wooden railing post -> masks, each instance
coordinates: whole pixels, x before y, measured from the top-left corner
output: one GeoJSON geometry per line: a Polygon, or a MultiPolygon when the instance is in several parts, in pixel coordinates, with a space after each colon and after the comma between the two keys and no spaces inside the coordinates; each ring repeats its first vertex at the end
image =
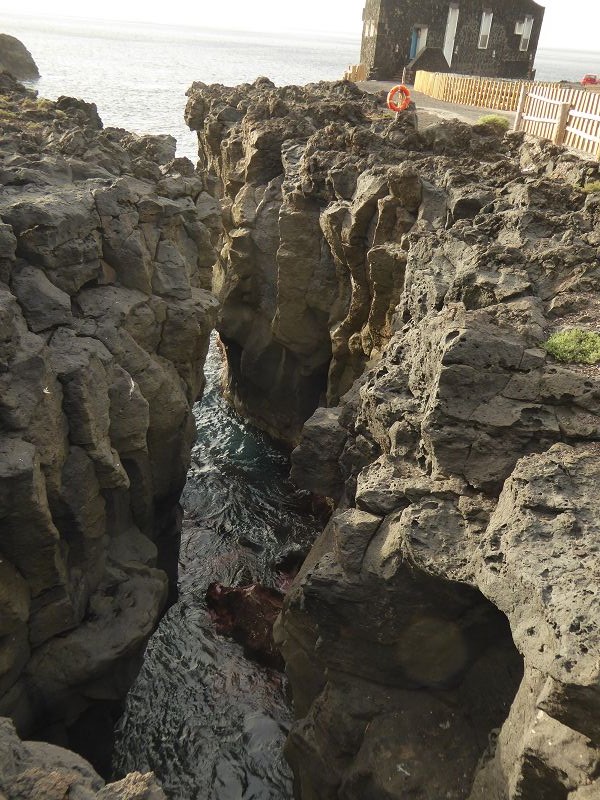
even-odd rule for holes
{"type": "Polygon", "coordinates": [[[559,112],[554,131],[552,140],[554,144],[559,145],[564,143],[569,116],[571,109],[571,103],[562,103],[559,107],[559,112]]]}
{"type": "Polygon", "coordinates": [[[527,96],[527,87],[524,83],[521,88],[516,114],[513,130],[518,132],[521,128],[522,119],[523,117],[525,104],[527,96]]]}

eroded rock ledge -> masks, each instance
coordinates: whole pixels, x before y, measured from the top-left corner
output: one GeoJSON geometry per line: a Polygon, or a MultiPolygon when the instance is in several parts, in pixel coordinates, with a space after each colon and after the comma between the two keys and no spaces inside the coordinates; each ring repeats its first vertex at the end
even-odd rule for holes
{"type": "Polygon", "coordinates": [[[166,800],[166,796],[152,774],[132,773],[120,781],[106,785],[104,781],[83,758],[67,750],[43,742],[24,742],[20,740],[10,720],[0,718],[0,798],[10,800],[64,800],[68,797],[80,800],[166,800]]]}
{"type": "Polygon", "coordinates": [[[168,580],[160,562],[161,541],[176,557],[178,506],[195,432],[191,408],[204,389],[203,365],[216,314],[216,300],[209,290],[221,215],[206,190],[205,177],[186,159],[176,159],[173,137],[138,137],[118,129],[103,129],[94,106],[65,97],[53,102],[39,99],[3,74],[0,79],[3,114],[0,155],[0,714],[12,717],[21,735],[48,735],[61,739],[59,731],[74,725],[92,702],[121,700],[135,674],[143,648],[167,600],[168,580]]]}
{"type": "Polygon", "coordinates": [[[600,200],[580,187],[598,177],[598,165],[490,127],[448,122],[420,132],[411,113],[392,120],[351,84],[277,88],[262,79],[238,88],[193,84],[187,113],[216,194],[225,200],[225,225],[215,283],[224,305],[219,324],[229,354],[228,392],[238,407],[281,439],[301,442],[293,455],[293,475],[299,486],[333,499],[338,508],[290,592],[277,630],[291,680],[297,717],[287,748],[301,800],[399,800],[408,796],[430,800],[562,800],[597,796],[600,767],[600,644],[598,628],[600,382],[597,368],[555,363],[542,346],[551,332],[566,326],[596,330],[598,317],[600,200]]]}

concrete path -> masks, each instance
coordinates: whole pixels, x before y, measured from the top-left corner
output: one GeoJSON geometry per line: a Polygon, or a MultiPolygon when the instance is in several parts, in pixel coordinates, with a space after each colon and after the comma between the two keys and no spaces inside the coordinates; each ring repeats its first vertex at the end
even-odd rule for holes
{"type": "MultiPolygon", "coordinates": [[[[419,112],[423,112],[435,115],[444,119],[457,118],[471,124],[476,123],[483,115],[494,113],[506,118],[513,124],[516,116],[514,112],[496,111],[443,102],[411,89],[411,94],[419,112]]],[[[357,82],[358,87],[367,92],[376,93],[382,90],[387,92],[397,84],[393,82],[375,81],[357,82]]]]}

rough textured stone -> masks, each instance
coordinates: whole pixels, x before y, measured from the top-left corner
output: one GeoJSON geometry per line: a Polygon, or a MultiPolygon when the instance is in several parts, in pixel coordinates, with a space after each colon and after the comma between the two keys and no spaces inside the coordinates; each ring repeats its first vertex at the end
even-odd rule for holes
{"type": "Polygon", "coordinates": [[[31,54],[27,49],[24,44],[14,37],[6,34],[0,34],[0,71],[4,70],[9,73],[15,78],[21,80],[29,80],[39,78],[40,74],[36,64],[31,54]]]}
{"type": "Polygon", "coordinates": [[[67,797],[76,800],[165,800],[165,795],[152,774],[132,773],[121,781],[107,785],[84,759],[69,751],[45,743],[21,741],[9,719],[0,718],[0,796],[9,800],[63,800],[67,797]]]}
{"type": "MultiPolygon", "coordinates": [[[[1,73],[0,94],[6,114],[0,146],[0,500],[0,711],[15,720],[22,735],[52,730],[57,736],[94,702],[123,698],[135,674],[146,642],[166,605],[167,576],[157,563],[159,538],[173,533],[171,523],[185,479],[194,433],[192,407],[204,388],[203,366],[218,303],[208,290],[218,228],[206,209],[197,212],[196,202],[206,191],[206,176],[188,163],[176,163],[173,137],[140,137],[115,129],[103,130],[95,106],[68,97],[46,102],[1,73]]],[[[38,759],[18,779],[22,797],[65,797],[73,770],[44,771],[38,759]]],[[[157,788],[143,780],[125,784],[106,797],[159,797],[157,788]]]]}
{"type": "Polygon", "coordinates": [[[598,777],[598,643],[591,620],[597,615],[597,517],[595,447],[600,438],[600,393],[597,368],[556,362],[543,347],[550,334],[566,326],[596,330],[598,303],[598,204],[580,189],[598,176],[598,166],[552,147],[449,120],[419,132],[417,111],[387,119],[370,99],[347,84],[278,88],[264,81],[235,88],[193,85],[186,116],[197,133],[214,195],[222,200],[224,228],[213,284],[223,303],[219,326],[228,356],[228,395],[237,408],[278,437],[294,444],[292,476],[300,488],[329,497],[339,506],[292,587],[275,630],[288,666],[297,717],[286,752],[296,774],[296,794],[304,800],[395,797],[563,800],[598,777]]]}

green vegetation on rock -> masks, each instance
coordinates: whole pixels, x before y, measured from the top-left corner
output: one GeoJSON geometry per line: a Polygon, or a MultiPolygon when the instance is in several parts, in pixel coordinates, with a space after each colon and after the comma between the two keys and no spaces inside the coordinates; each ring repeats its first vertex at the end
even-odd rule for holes
{"type": "Polygon", "coordinates": [[[577,329],[573,329],[557,333],[551,336],[544,346],[547,351],[558,360],[563,362],[593,364],[600,363],[600,334],[594,332],[577,329]]]}
{"type": "Polygon", "coordinates": [[[592,181],[594,182],[589,182],[584,185],[583,191],[590,194],[593,193],[600,193],[600,181],[592,181]]]}
{"type": "Polygon", "coordinates": [[[507,132],[510,126],[510,122],[507,118],[497,114],[489,114],[483,116],[478,120],[477,125],[493,125],[507,132]]]}

